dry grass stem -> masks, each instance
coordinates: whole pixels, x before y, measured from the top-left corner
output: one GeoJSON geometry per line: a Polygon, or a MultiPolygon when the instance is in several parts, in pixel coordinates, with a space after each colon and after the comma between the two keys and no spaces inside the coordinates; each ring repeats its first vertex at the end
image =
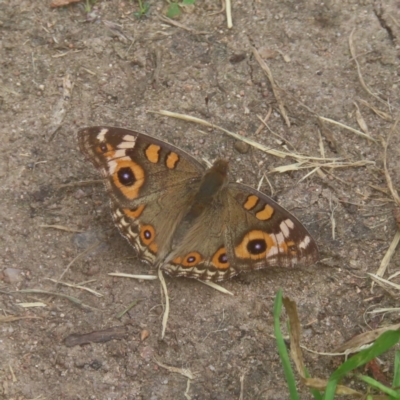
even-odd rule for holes
{"type": "Polygon", "coordinates": [[[324,145],[320,129],[318,127],[318,130],[319,146],[321,157],[325,159],[326,157],[324,145]]]}
{"type": "Polygon", "coordinates": [[[295,148],[288,140],[284,138],[280,135],[273,131],[269,126],[266,121],[262,119],[258,114],[257,117],[262,123],[269,131],[272,134],[278,138],[285,143],[288,143],[293,149],[295,148]]]}
{"type": "Polygon", "coordinates": [[[232,11],[231,0],[225,0],[226,4],[226,11],[227,25],[228,29],[231,29],[233,27],[232,18],[232,11]]]}
{"type": "Polygon", "coordinates": [[[209,281],[203,281],[197,280],[200,282],[216,290],[222,292],[220,293],[228,294],[234,296],[234,294],[221,286],[213,282],[209,281]]]}
{"type": "Polygon", "coordinates": [[[51,281],[57,284],[60,284],[66,286],[83,290],[87,291],[91,293],[97,297],[103,297],[103,295],[101,293],[97,292],[94,290],[78,284],[71,284],[66,282],[58,281],[54,279],[50,278],[44,278],[51,281]]]}
{"type": "Polygon", "coordinates": [[[98,247],[103,242],[97,242],[90,246],[85,250],[79,254],[70,262],[62,273],[58,280],[61,281],[62,281],[63,276],[67,273],[69,269],[73,264],[76,261],[82,257],[86,254],[98,247]]]}
{"type": "Polygon", "coordinates": [[[278,104],[279,109],[282,116],[285,121],[286,125],[290,128],[291,124],[285,109],[284,103],[281,97],[279,92],[279,88],[275,82],[271,71],[268,66],[262,58],[256,48],[253,48],[253,53],[260,66],[264,71],[266,74],[268,79],[269,79],[274,96],[278,104]]]}
{"type": "Polygon", "coordinates": [[[108,275],[118,277],[130,278],[134,279],[143,280],[154,280],[158,279],[158,277],[154,275],[137,275],[131,274],[121,273],[115,272],[117,273],[108,273],[108,275]]]}
{"type": "Polygon", "coordinates": [[[190,395],[189,394],[191,379],[188,378],[187,383],[186,389],[184,395],[187,400],[191,400],[192,399],[190,395]]]}
{"type": "Polygon", "coordinates": [[[245,374],[244,374],[240,376],[240,393],[239,400],[244,400],[244,382],[245,374]]]}
{"type": "Polygon", "coordinates": [[[382,138],[382,142],[384,149],[384,154],[383,158],[385,177],[386,177],[387,185],[394,199],[398,206],[400,206],[400,198],[398,193],[396,189],[394,188],[392,180],[387,167],[387,148],[391,138],[392,133],[396,130],[399,119],[397,119],[392,127],[388,137],[386,141],[385,142],[382,138]]]}
{"type": "Polygon", "coordinates": [[[169,298],[166,283],[161,268],[158,268],[158,277],[160,281],[162,290],[164,294],[165,300],[165,306],[164,313],[162,321],[162,326],[161,339],[164,339],[165,333],[166,328],[168,320],[170,308],[169,302],[169,298]]]}
{"type": "Polygon", "coordinates": [[[255,136],[259,135],[266,125],[266,124],[270,117],[272,112],[272,108],[270,105],[266,116],[263,119],[261,116],[257,115],[257,116],[260,120],[262,123],[257,129],[255,133],[255,136]]]}
{"type": "MultiPolygon", "coordinates": [[[[381,277],[383,276],[386,271],[387,267],[388,266],[398,244],[399,244],[400,240],[400,228],[396,233],[392,240],[392,241],[385,255],[382,260],[380,265],[376,273],[376,276],[381,277]]],[[[371,290],[373,286],[374,285],[372,285],[371,290]]]]}
{"type": "MultiPolygon", "coordinates": [[[[148,112],[165,116],[176,118],[214,128],[222,131],[233,137],[269,154],[282,158],[291,157],[298,161],[297,163],[274,168],[269,172],[277,172],[281,173],[289,171],[297,171],[301,169],[307,169],[311,168],[314,170],[307,174],[302,180],[315,172],[321,173],[320,168],[336,168],[361,167],[367,165],[375,164],[373,161],[365,160],[353,162],[342,162],[340,158],[326,158],[323,150],[322,149],[323,157],[313,157],[301,155],[290,151],[284,152],[279,150],[268,148],[252,140],[235,133],[229,131],[223,128],[210,123],[202,119],[184,114],[175,113],[164,110],[159,111],[148,111],[148,112]]],[[[363,132],[359,132],[362,136],[367,136],[363,132]]],[[[259,119],[268,127],[261,118],[259,119]]],[[[368,136],[368,139],[374,140],[376,139],[371,138],[368,136]]],[[[337,121],[328,120],[334,123],[337,121]]],[[[321,117],[322,119],[327,120],[327,119],[321,117]]]]}
{"type": "Polygon", "coordinates": [[[191,369],[172,367],[174,366],[169,366],[162,363],[156,359],[154,358],[155,363],[159,366],[171,372],[180,374],[181,375],[187,377],[187,378],[192,380],[195,378],[193,374],[190,370],[191,369]]]}
{"type": "Polygon", "coordinates": [[[258,185],[257,186],[257,190],[260,191],[260,189],[265,178],[265,174],[263,174],[263,175],[259,181],[258,185]]]}
{"type": "Polygon", "coordinates": [[[40,302],[35,302],[31,303],[16,303],[16,305],[17,305],[24,308],[39,307],[44,307],[48,306],[44,303],[40,302]]]}
{"type": "Polygon", "coordinates": [[[0,316],[0,323],[4,323],[17,321],[23,319],[41,319],[41,317],[35,316],[0,316]]]}
{"type": "Polygon", "coordinates": [[[281,173],[289,171],[297,171],[301,169],[316,168],[322,168],[320,167],[329,168],[335,168],[362,167],[368,165],[375,165],[375,161],[364,160],[362,161],[350,162],[324,163],[326,164],[321,163],[317,163],[309,162],[305,161],[296,163],[273,168],[269,172],[277,172],[281,173]]]}
{"type": "Polygon", "coordinates": [[[377,115],[384,120],[391,122],[393,121],[393,118],[387,113],[378,109],[379,108],[374,107],[367,102],[367,101],[360,99],[358,101],[370,109],[377,115]]]}
{"type": "Polygon", "coordinates": [[[332,194],[329,199],[329,204],[331,213],[330,217],[332,229],[332,238],[334,241],[336,237],[335,233],[336,227],[336,221],[334,215],[334,211],[336,210],[337,206],[333,207],[332,202],[332,194]]]}
{"type": "Polygon", "coordinates": [[[396,307],[397,308],[386,308],[376,309],[371,311],[367,311],[367,314],[377,314],[381,313],[396,312],[396,313],[400,312],[400,308],[396,307]]]}
{"type": "Polygon", "coordinates": [[[387,105],[387,102],[374,93],[372,91],[366,84],[362,75],[360,66],[357,59],[357,55],[355,49],[353,41],[353,36],[355,31],[355,27],[351,33],[349,37],[349,46],[351,54],[356,65],[359,79],[362,86],[366,91],[368,93],[383,104],[387,105]]]}
{"type": "Polygon", "coordinates": [[[357,121],[359,126],[364,133],[368,134],[369,132],[367,125],[363,117],[359,108],[358,104],[354,101],[353,104],[355,105],[356,109],[356,119],[357,121]]]}
{"type": "Polygon", "coordinates": [[[377,275],[369,273],[367,273],[377,284],[384,288],[388,288],[388,287],[398,290],[396,291],[400,291],[400,285],[398,284],[396,284],[388,280],[384,279],[377,275]]]}
{"type": "Polygon", "coordinates": [[[300,345],[300,347],[308,352],[319,355],[328,356],[332,357],[335,356],[341,356],[346,354],[343,352],[334,352],[336,353],[330,352],[321,352],[314,350],[310,349],[303,345],[300,345]]]}
{"type": "MultiPolygon", "coordinates": [[[[327,384],[328,384],[328,380],[317,378],[306,378],[302,380],[304,384],[308,387],[321,391],[325,391],[327,384]]],[[[337,384],[335,394],[349,395],[352,396],[360,397],[364,397],[364,394],[343,385],[337,384]]]]}
{"type": "Polygon", "coordinates": [[[173,26],[178,27],[185,30],[197,35],[208,34],[210,34],[210,32],[202,31],[197,31],[169,18],[162,15],[158,15],[158,18],[162,21],[173,26]]]}
{"type": "Polygon", "coordinates": [[[96,310],[96,308],[89,306],[85,304],[80,300],[74,297],[66,295],[61,293],[45,291],[46,290],[34,289],[23,289],[15,292],[16,293],[27,293],[42,294],[54,296],[64,298],[70,301],[75,304],[80,306],[86,309],[95,310],[96,310]]]}
{"type": "MultiPolygon", "coordinates": [[[[262,151],[277,157],[283,158],[290,157],[300,161],[301,160],[328,161],[337,161],[341,158],[328,158],[314,157],[306,156],[291,152],[285,152],[278,150],[269,148],[260,144],[257,142],[247,138],[235,133],[229,131],[223,128],[216,125],[210,123],[202,119],[183,114],[175,113],[164,110],[159,111],[147,111],[150,113],[176,118],[214,128],[222,131],[238,140],[240,140],[262,151]]],[[[349,166],[360,166],[367,165],[363,163],[374,163],[369,161],[360,161],[358,165],[353,163],[349,166]]],[[[333,167],[331,166],[336,164],[321,164],[321,166],[333,167]]],[[[348,166],[348,164],[344,165],[341,165],[341,167],[348,166]]],[[[314,168],[315,164],[310,167],[314,168]]]]}
{"type": "Polygon", "coordinates": [[[207,15],[210,16],[217,15],[224,12],[226,8],[225,3],[225,1],[223,0],[221,0],[222,8],[218,11],[213,12],[207,15]]]}
{"type": "Polygon", "coordinates": [[[315,168],[309,172],[304,176],[300,179],[299,179],[297,183],[300,183],[301,182],[313,174],[319,171],[320,169],[320,167],[317,167],[315,168]]]}
{"type": "Polygon", "coordinates": [[[362,333],[352,338],[334,349],[335,352],[346,352],[346,354],[355,353],[359,352],[360,349],[376,340],[381,334],[389,330],[396,330],[400,329],[400,324],[397,324],[362,333]]]}
{"type": "Polygon", "coordinates": [[[319,119],[323,121],[331,123],[339,126],[360,136],[369,140],[371,140],[376,143],[378,142],[376,139],[356,129],[350,127],[346,125],[326,117],[319,116],[319,119]]]}
{"type": "Polygon", "coordinates": [[[42,224],[44,225],[39,225],[39,227],[44,228],[51,228],[66,231],[68,232],[81,233],[85,231],[81,230],[60,225],[52,225],[42,224]]]}
{"type": "Polygon", "coordinates": [[[268,180],[268,176],[264,173],[263,175],[265,178],[265,179],[267,182],[270,188],[270,195],[273,196],[275,192],[273,187],[269,179],[268,180]]]}

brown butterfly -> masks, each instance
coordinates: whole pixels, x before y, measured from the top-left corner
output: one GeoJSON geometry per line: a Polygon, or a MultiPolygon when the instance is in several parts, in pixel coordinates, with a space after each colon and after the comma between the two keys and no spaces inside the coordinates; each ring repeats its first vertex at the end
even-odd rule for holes
{"type": "Polygon", "coordinates": [[[100,171],[105,181],[111,200],[112,213],[115,223],[122,234],[136,250],[140,259],[158,267],[173,276],[184,276],[204,280],[221,281],[245,271],[275,266],[292,267],[299,263],[306,265],[314,263],[318,260],[318,250],[315,242],[302,224],[290,213],[264,194],[248,186],[229,181],[227,161],[219,159],[208,169],[187,153],[172,145],[145,134],[120,128],[106,127],[88,127],[78,132],[80,149],[100,171]]]}

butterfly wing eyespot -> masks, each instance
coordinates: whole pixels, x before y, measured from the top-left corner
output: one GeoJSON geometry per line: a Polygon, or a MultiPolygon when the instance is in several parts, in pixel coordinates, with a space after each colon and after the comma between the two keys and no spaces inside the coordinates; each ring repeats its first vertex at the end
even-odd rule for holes
{"type": "Polygon", "coordinates": [[[141,225],[139,235],[141,240],[143,244],[149,248],[152,253],[156,254],[158,250],[158,246],[155,242],[156,233],[154,227],[151,225],[141,225]]]}
{"type": "Polygon", "coordinates": [[[217,251],[213,256],[211,260],[213,265],[218,269],[223,270],[228,269],[230,266],[230,262],[229,264],[227,252],[225,247],[220,247],[217,251]]]}
{"type": "Polygon", "coordinates": [[[110,165],[109,170],[112,175],[113,181],[116,188],[120,190],[127,199],[132,200],[138,198],[140,190],[143,185],[145,181],[145,173],[142,167],[138,164],[132,161],[124,159],[118,159],[110,162],[109,165],[110,165]]]}
{"type": "Polygon", "coordinates": [[[182,265],[185,267],[193,267],[200,263],[202,260],[203,262],[203,258],[200,253],[196,252],[191,252],[184,257],[183,256],[182,265]]]}

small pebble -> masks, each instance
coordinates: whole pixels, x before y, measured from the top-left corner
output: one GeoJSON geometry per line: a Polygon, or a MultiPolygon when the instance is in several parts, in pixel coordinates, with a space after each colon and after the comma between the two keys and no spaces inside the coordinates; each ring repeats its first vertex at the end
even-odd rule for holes
{"type": "Polygon", "coordinates": [[[242,141],[239,141],[239,140],[235,142],[234,146],[235,150],[242,154],[244,154],[248,153],[250,146],[250,145],[242,141]]]}

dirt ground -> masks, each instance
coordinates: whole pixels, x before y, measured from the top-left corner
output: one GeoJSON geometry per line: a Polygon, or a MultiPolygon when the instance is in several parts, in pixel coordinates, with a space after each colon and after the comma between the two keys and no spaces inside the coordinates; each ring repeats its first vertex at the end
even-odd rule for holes
{"type": "MultiPolygon", "coordinates": [[[[3,150],[0,159],[0,247],[0,307],[2,315],[22,318],[0,324],[0,399],[239,399],[242,384],[242,399],[288,399],[288,392],[273,336],[272,313],[274,298],[279,287],[297,303],[303,329],[302,344],[313,351],[327,352],[359,332],[399,322],[398,314],[366,314],[370,310],[397,305],[394,299],[378,287],[372,294],[366,272],[375,273],[397,229],[392,214],[394,204],[385,180],[381,137],[386,139],[400,108],[400,7],[398,1],[233,1],[233,28],[228,30],[219,0],[198,0],[177,20],[186,29],[161,21],[167,2],[150,0],[149,15],[138,20],[133,13],[139,10],[137,1],[99,1],[86,13],[83,2],[62,8],[50,8],[50,1],[2,0],[0,4],[0,140],[3,150]],[[166,278],[172,306],[164,341],[160,337],[163,302],[159,281],[136,281],[108,276],[112,272],[144,274],[155,271],[136,259],[132,248],[118,233],[111,219],[107,195],[101,183],[86,182],[100,179],[98,173],[78,150],[76,132],[81,127],[101,124],[130,128],[155,135],[202,159],[229,158],[233,176],[255,187],[266,172],[270,185],[264,180],[261,189],[294,213],[312,233],[320,249],[321,261],[314,266],[292,270],[271,269],[245,274],[221,284],[235,296],[224,295],[194,280],[166,278]],[[220,131],[148,112],[167,110],[195,116],[281,151],[285,142],[301,154],[320,158],[322,145],[327,158],[341,158],[343,162],[362,164],[343,168],[323,168],[305,177],[313,168],[283,173],[270,173],[274,167],[296,163],[244,146],[220,131]],[[119,326],[126,334],[119,340],[67,347],[65,337],[119,326]],[[284,122],[268,78],[253,55],[253,47],[259,51],[280,88],[291,126],[284,122]],[[102,244],[75,261],[62,279],[70,284],[96,280],[85,285],[102,294],[100,298],[82,290],[53,283],[79,254],[100,240],[102,244]],[[330,122],[318,123],[317,114],[361,131],[357,118],[357,106],[375,142],[330,122]],[[91,309],[76,305],[64,297],[18,292],[23,289],[39,289],[76,297],[91,309]],[[169,366],[190,369],[196,376],[192,380],[159,366],[155,360],[169,366]],[[362,86],[349,46],[351,31],[361,75],[375,97],[362,86]],[[140,302],[119,320],[116,315],[138,298],[140,302]],[[46,306],[23,308],[19,303],[42,302],[46,306]],[[257,131],[271,108],[268,127],[257,131]],[[148,330],[149,336],[142,341],[142,332],[148,330]],[[45,226],[60,225],[70,231],[45,226]],[[373,109],[387,113],[379,116],[373,109]]],[[[305,351],[305,362],[311,376],[326,378],[342,360],[305,351]]],[[[400,186],[400,136],[394,132],[387,152],[388,166],[395,188],[400,186]]],[[[390,380],[394,356],[390,352],[381,367],[390,380]]],[[[390,264],[390,274],[400,268],[400,256],[397,251],[390,264]]],[[[307,389],[298,384],[302,400],[311,398],[307,389]]]]}

